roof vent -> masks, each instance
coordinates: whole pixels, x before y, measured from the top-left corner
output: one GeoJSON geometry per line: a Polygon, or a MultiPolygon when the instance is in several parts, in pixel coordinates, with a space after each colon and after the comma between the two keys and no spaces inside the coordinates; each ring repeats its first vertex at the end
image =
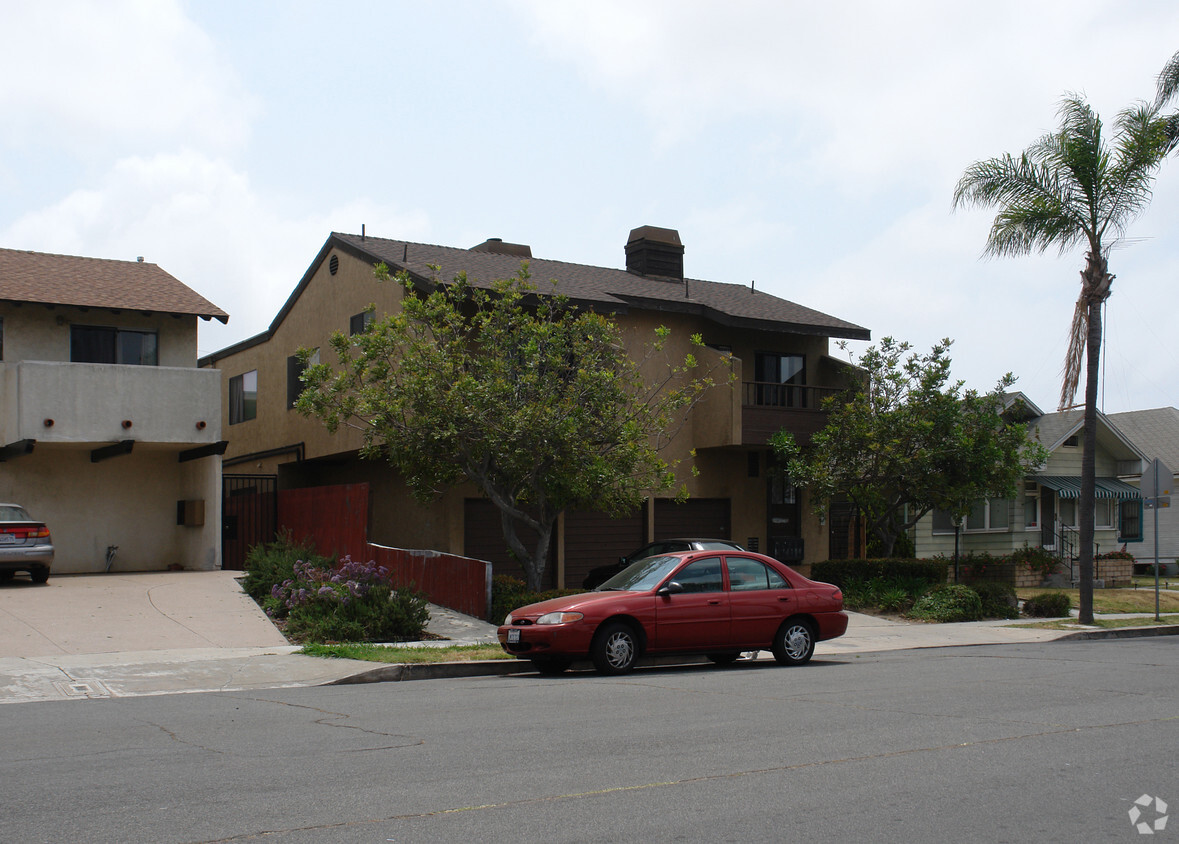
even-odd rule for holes
{"type": "Polygon", "coordinates": [[[627,271],[635,274],[680,281],[684,279],[683,264],[684,247],[676,230],[649,226],[642,226],[631,231],[625,249],[627,271]]]}
{"type": "Polygon", "coordinates": [[[500,238],[489,238],[484,242],[471,248],[470,251],[483,252],[502,255],[507,255],[522,258],[532,258],[531,248],[527,245],[523,244],[506,243],[500,238]]]}

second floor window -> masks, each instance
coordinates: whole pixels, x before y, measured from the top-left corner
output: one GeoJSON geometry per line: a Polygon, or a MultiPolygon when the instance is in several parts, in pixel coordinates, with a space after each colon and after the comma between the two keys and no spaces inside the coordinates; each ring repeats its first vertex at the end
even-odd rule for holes
{"type": "Polygon", "coordinates": [[[257,418],[257,371],[253,370],[229,379],[229,425],[236,424],[257,418]]]}
{"type": "Polygon", "coordinates": [[[762,406],[789,407],[806,407],[805,376],[805,359],[803,355],[758,352],[755,358],[756,404],[762,406]]]}
{"type": "Polygon", "coordinates": [[[158,364],[158,341],[156,332],[105,327],[73,325],[71,329],[71,339],[70,358],[71,362],[153,366],[158,364]]]}

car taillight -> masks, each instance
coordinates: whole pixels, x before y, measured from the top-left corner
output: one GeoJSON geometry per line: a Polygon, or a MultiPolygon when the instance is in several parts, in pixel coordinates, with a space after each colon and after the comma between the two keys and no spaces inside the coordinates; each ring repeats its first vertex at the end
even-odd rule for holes
{"type": "Polygon", "coordinates": [[[29,538],[50,539],[50,533],[46,525],[42,525],[36,527],[30,528],[28,534],[29,538]]]}

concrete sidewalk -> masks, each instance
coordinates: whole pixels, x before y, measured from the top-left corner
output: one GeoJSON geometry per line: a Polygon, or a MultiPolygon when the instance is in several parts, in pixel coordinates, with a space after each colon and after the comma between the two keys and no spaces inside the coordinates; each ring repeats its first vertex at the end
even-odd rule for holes
{"type": "MultiPolygon", "coordinates": [[[[216,571],[62,576],[42,587],[18,579],[0,587],[0,703],[101,698],[188,692],[247,690],[344,683],[529,672],[530,664],[518,660],[409,666],[389,666],[359,661],[324,659],[299,655],[237,583],[240,573],[216,571]]],[[[852,613],[846,636],[817,645],[816,659],[884,650],[1046,641],[1086,634],[1082,631],[1043,630],[1007,627],[1007,621],[954,624],[913,624],[852,613]]],[[[428,631],[448,641],[418,643],[424,646],[496,641],[494,625],[439,607],[432,607],[428,631]]],[[[1128,635],[1118,631],[1096,631],[1092,635],[1128,635]]],[[[1157,632],[1179,633],[1179,627],[1168,627],[1157,632]]],[[[1143,625],[1150,626],[1154,618],[1143,616],[1143,625]]],[[[1154,634],[1146,630],[1131,635],[1154,634]]]]}

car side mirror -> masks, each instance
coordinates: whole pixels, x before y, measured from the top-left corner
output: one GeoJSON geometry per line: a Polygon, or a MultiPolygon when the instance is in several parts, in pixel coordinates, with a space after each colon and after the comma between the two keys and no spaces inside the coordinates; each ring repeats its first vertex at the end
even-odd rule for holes
{"type": "Polygon", "coordinates": [[[683,585],[676,581],[672,581],[665,584],[655,593],[661,596],[668,596],[672,594],[680,593],[684,591],[683,585]]]}

